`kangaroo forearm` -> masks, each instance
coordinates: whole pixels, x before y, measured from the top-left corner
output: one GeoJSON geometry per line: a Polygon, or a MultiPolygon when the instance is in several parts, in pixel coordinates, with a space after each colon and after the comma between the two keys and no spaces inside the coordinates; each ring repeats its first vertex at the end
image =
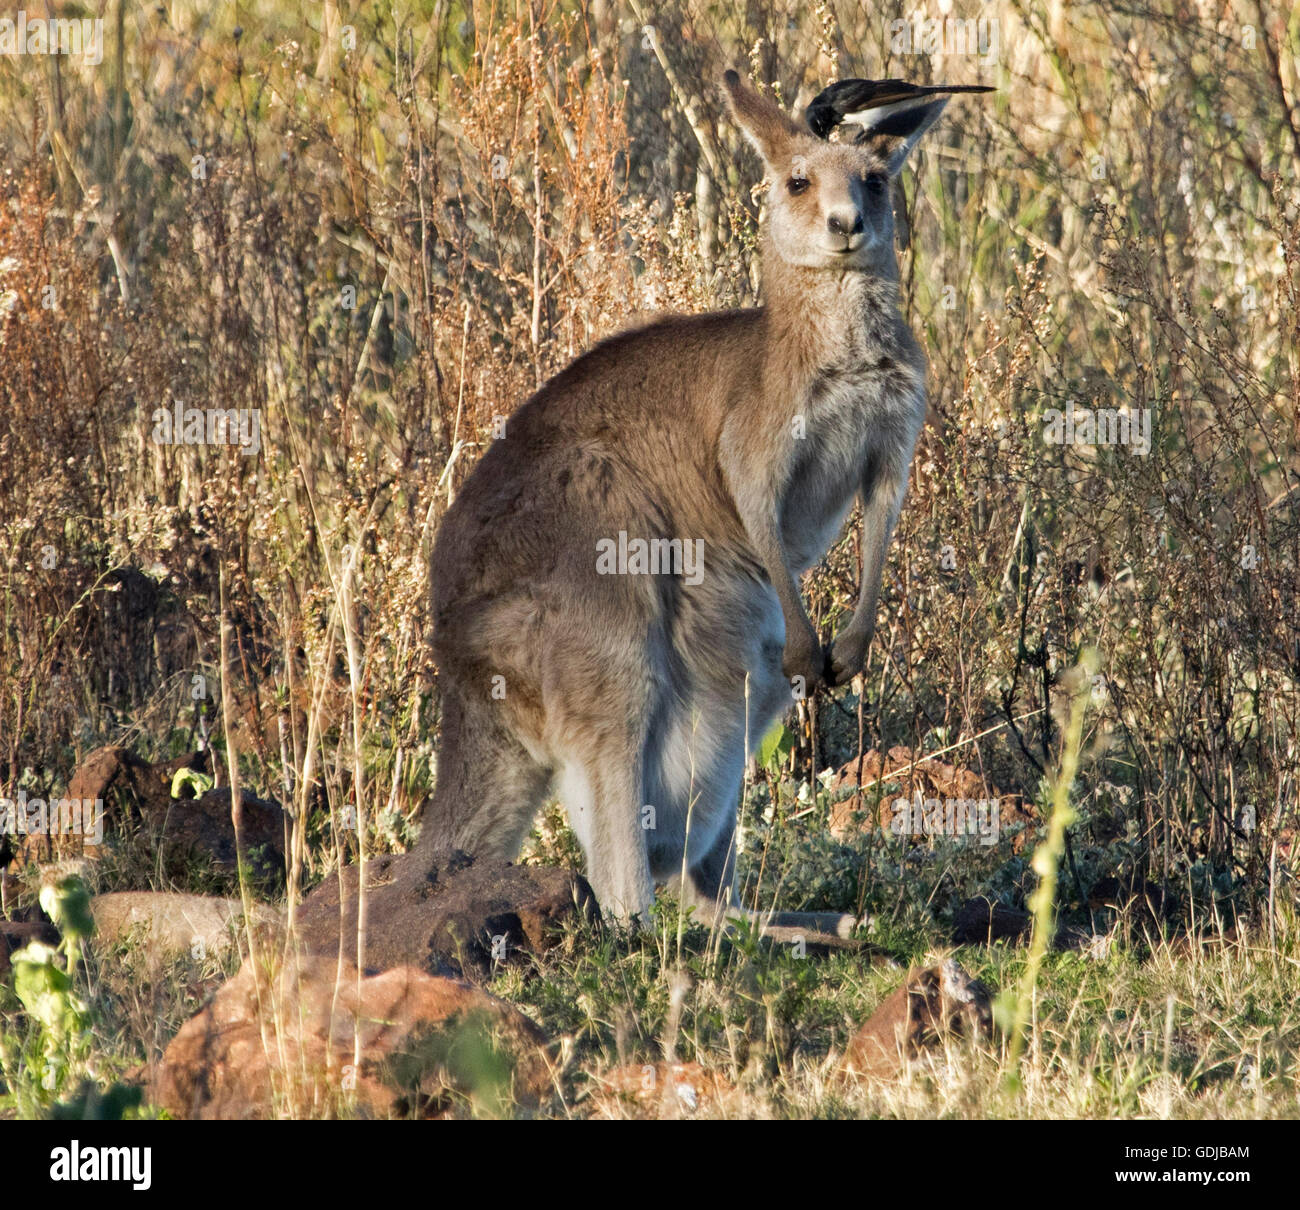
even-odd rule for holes
{"type": "Polygon", "coordinates": [[[882,550],[872,553],[864,567],[857,603],[847,628],[858,634],[871,634],[874,630],[877,609],[881,584],[885,552],[882,550]]]}
{"type": "Polygon", "coordinates": [[[885,565],[899,515],[906,486],[905,473],[888,473],[864,479],[862,495],[863,503],[862,542],[863,566],[858,600],[848,629],[854,634],[870,636],[874,631],[876,614],[885,565]]]}
{"type": "Polygon", "coordinates": [[[722,465],[724,477],[731,488],[734,503],[749,544],[763,567],[781,606],[788,635],[797,628],[811,626],[790,568],[773,503],[780,491],[769,481],[777,476],[751,463],[741,435],[731,433],[724,437],[722,465]]]}
{"type": "Polygon", "coordinates": [[[774,529],[760,536],[758,543],[758,554],[764,566],[782,609],[788,636],[800,628],[811,628],[811,623],[801,597],[798,586],[790,570],[783,545],[774,529]]]}

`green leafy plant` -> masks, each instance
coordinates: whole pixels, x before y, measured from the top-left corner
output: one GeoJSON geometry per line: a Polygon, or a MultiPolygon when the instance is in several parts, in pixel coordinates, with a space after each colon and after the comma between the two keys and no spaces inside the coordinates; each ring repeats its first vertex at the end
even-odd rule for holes
{"type": "Polygon", "coordinates": [[[191,797],[198,798],[213,788],[215,784],[214,778],[208,774],[188,768],[182,768],[177,770],[172,779],[170,789],[171,798],[191,797]],[[191,790],[191,795],[184,795],[183,791],[187,788],[191,790]]]}
{"type": "Polygon", "coordinates": [[[758,764],[770,774],[777,775],[788,759],[795,746],[795,737],[781,722],[777,722],[769,731],[760,744],[758,752],[758,764]]]}
{"type": "Polygon", "coordinates": [[[77,974],[82,958],[83,943],[94,931],[89,892],[80,878],[73,876],[41,888],[40,905],[61,932],[61,941],[56,947],[37,941],[12,954],[13,990],[26,1013],[27,1029],[21,1040],[0,1035],[0,1067],[6,1091],[0,1098],[0,1105],[21,1117],[118,1118],[136,1111],[140,1101],[139,1091],[114,1084],[101,1093],[95,1080],[92,1053],[93,1009],[77,990],[77,974]],[[71,1092],[65,1104],[59,1097],[71,1092]]]}

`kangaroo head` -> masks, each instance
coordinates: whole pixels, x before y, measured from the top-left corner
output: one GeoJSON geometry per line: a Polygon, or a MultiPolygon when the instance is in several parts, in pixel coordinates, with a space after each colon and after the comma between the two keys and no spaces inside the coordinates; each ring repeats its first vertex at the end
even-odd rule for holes
{"type": "Polygon", "coordinates": [[[779,107],[744,83],[736,72],[729,70],[723,78],[733,118],[762,157],[771,187],[768,198],[768,249],[790,265],[839,271],[878,267],[882,259],[892,265],[894,229],[891,186],[912,148],[940,114],[948,98],[944,96],[894,115],[886,126],[864,134],[855,142],[830,143],[786,115],[779,107]]]}

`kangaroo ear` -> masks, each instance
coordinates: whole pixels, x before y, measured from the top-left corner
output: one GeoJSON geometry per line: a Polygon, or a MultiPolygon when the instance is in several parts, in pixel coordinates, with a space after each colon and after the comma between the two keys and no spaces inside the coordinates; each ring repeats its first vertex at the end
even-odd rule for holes
{"type": "Polygon", "coordinates": [[[774,102],[758,93],[742,80],[737,72],[730,70],[725,73],[723,80],[732,116],[767,164],[776,164],[788,153],[794,137],[807,132],[786,115],[774,102]]]}
{"type": "Polygon", "coordinates": [[[886,159],[889,173],[894,176],[900,171],[909,154],[923,135],[937,120],[950,98],[944,96],[924,103],[890,112],[877,123],[862,131],[855,142],[875,150],[886,159]]]}

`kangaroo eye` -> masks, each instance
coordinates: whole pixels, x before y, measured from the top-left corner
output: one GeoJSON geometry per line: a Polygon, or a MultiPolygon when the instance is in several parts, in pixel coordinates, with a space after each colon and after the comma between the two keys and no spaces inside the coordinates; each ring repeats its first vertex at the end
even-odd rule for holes
{"type": "Polygon", "coordinates": [[[787,186],[789,193],[793,196],[797,196],[805,192],[808,188],[810,183],[807,177],[799,176],[792,176],[788,181],[787,186]]]}
{"type": "Polygon", "coordinates": [[[879,194],[884,192],[887,187],[887,179],[885,175],[880,173],[871,173],[866,176],[865,181],[866,186],[869,191],[874,194],[879,194]]]}

